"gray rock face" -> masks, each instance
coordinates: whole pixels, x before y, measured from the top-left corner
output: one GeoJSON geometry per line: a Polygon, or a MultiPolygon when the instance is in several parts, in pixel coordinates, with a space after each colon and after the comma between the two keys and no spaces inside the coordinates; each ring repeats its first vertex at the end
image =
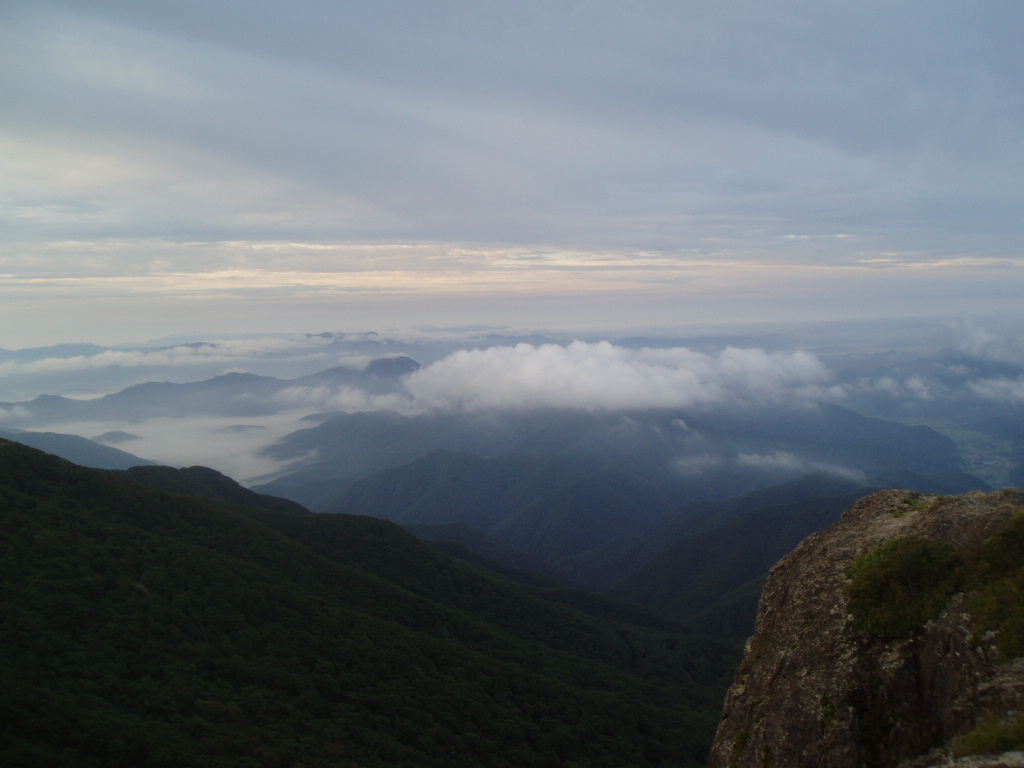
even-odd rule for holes
{"type": "Polygon", "coordinates": [[[953,761],[950,745],[953,737],[974,727],[980,715],[1024,710],[1024,659],[1001,664],[991,638],[975,639],[964,593],[952,597],[938,618],[903,640],[884,642],[852,626],[846,599],[849,569],[860,555],[896,537],[913,536],[951,542],[956,548],[972,548],[1003,527],[1024,504],[1024,491],[1010,489],[989,494],[976,493],[944,498],[896,490],[879,492],[859,501],[830,529],[811,536],[773,568],[762,595],[756,629],[728,696],[709,762],[710,768],[778,767],[783,768],[924,767],[946,765],[975,766],[1024,766],[1021,753],[953,761]]]}

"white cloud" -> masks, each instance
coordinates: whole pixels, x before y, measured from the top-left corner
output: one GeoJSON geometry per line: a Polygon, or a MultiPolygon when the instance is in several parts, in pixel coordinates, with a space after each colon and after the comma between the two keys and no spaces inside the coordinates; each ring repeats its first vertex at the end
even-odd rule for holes
{"type": "Polygon", "coordinates": [[[923,400],[929,400],[933,398],[930,383],[918,376],[913,376],[908,378],[905,385],[907,389],[913,396],[923,400]]]}
{"type": "Polygon", "coordinates": [[[787,451],[774,451],[770,453],[759,454],[749,453],[739,453],[735,459],[740,466],[758,469],[805,473],[810,472],[823,472],[859,482],[864,482],[866,477],[863,471],[846,467],[807,460],[787,451]]]}
{"type": "Polygon", "coordinates": [[[408,398],[399,394],[374,394],[351,387],[324,387],[292,386],[277,392],[273,397],[273,402],[288,408],[302,407],[326,411],[361,412],[379,410],[394,410],[408,413],[412,408],[408,398]]]}
{"type": "Polygon", "coordinates": [[[860,383],[860,388],[869,391],[875,391],[881,393],[887,394],[893,397],[900,397],[903,393],[903,388],[896,380],[889,376],[884,376],[873,382],[868,379],[862,379],[860,383]]]}
{"type": "Polygon", "coordinates": [[[191,417],[186,420],[175,418],[155,418],[139,422],[97,421],[56,424],[48,427],[48,431],[79,435],[88,438],[107,431],[128,431],[138,437],[120,447],[139,457],[178,467],[201,465],[211,467],[245,484],[257,482],[259,478],[284,471],[290,466],[289,462],[276,460],[264,454],[262,449],[289,433],[309,426],[302,418],[307,412],[303,409],[265,416],[246,416],[244,423],[233,417],[207,416],[191,417]]]}
{"type": "Polygon", "coordinates": [[[331,340],[316,336],[296,336],[284,338],[267,337],[252,339],[228,340],[211,343],[179,345],[156,349],[106,350],[93,355],[78,355],[70,357],[50,357],[29,362],[10,360],[0,363],[0,375],[29,375],[50,374],[118,367],[122,368],[171,367],[213,363],[234,364],[256,359],[312,354],[328,344],[331,340]]]}
{"type": "Polygon", "coordinates": [[[769,352],[759,349],[726,348],[717,355],[707,355],[684,348],[632,350],[606,342],[590,343],[576,341],[566,346],[519,344],[515,346],[459,351],[408,376],[407,388],[416,403],[424,407],[459,408],[474,411],[493,409],[521,409],[551,407],[614,410],[618,409],[681,408],[735,402],[763,403],[831,400],[842,395],[838,388],[829,386],[833,373],[814,356],[804,352],[769,352]]]}
{"type": "Polygon", "coordinates": [[[980,397],[991,400],[1013,402],[1024,402],[1024,376],[1015,380],[1003,378],[983,380],[969,383],[969,387],[973,393],[980,397]]]}
{"type": "Polygon", "coordinates": [[[956,324],[954,331],[957,336],[957,345],[961,351],[974,357],[1016,364],[1024,364],[1024,332],[1019,317],[1006,317],[996,318],[990,317],[985,319],[973,318],[965,319],[956,324]]]}
{"type": "Polygon", "coordinates": [[[882,395],[895,399],[935,400],[938,392],[943,392],[942,384],[918,375],[913,375],[905,378],[901,381],[891,376],[884,376],[874,379],[867,377],[862,377],[854,383],[844,385],[843,389],[849,395],[863,394],[872,395],[882,395]]]}
{"type": "Polygon", "coordinates": [[[796,471],[805,468],[805,463],[790,452],[782,451],[776,451],[769,454],[755,454],[739,453],[736,460],[740,465],[760,469],[796,471]]]}

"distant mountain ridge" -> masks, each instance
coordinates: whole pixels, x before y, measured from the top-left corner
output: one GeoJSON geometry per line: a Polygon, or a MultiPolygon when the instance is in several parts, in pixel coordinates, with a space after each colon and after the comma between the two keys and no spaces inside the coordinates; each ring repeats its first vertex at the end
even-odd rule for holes
{"type": "Polygon", "coordinates": [[[91,468],[120,470],[141,465],[154,465],[158,463],[141,458],[124,451],[77,435],[19,430],[0,430],[0,437],[27,445],[61,457],[69,461],[91,468]]]}
{"type": "Polygon", "coordinates": [[[323,507],[347,485],[363,477],[415,461],[437,450],[470,453],[487,460],[520,456],[574,456],[610,458],[631,472],[683,482],[692,498],[722,498],[781,483],[818,470],[856,477],[867,485],[908,485],[944,493],[987,487],[984,482],[961,471],[959,451],[953,441],[930,428],[865,417],[831,404],[811,407],[738,408],[719,412],[671,409],[609,412],[560,409],[474,413],[459,411],[431,411],[407,416],[387,411],[340,414],[313,427],[294,432],[263,451],[272,458],[294,462],[295,471],[264,484],[265,490],[295,499],[315,510],[323,507]]]}
{"type": "Polygon", "coordinates": [[[82,400],[52,395],[42,395],[32,400],[0,404],[0,408],[8,412],[7,423],[39,425],[73,421],[128,421],[162,417],[181,417],[206,414],[236,417],[270,415],[292,405],[288,400],[275,401],[274,397],[291,388],[320,387],[352,387],[375,395],[395,391],[401,378],[419,368],[419,364],[407,356],[374,360],[364,368],[339,366],[290,380],[239,372],[231,372],[206,380],[188,383],[150,382],[134,385],[115,393],[88,400],[82,400]]]}

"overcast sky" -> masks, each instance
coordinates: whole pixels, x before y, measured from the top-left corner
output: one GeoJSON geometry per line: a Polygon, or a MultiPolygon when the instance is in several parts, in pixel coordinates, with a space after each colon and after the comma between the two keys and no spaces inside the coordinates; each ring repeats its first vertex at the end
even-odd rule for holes
{"type": "Polygon", "coordinates": [[[130,342],[177,333],[359,330],[401,326],[484,324],[588,329],[922,314],[962,315],[1019,310],[1024,283],[1024,5],[1017,0],[689,2],[379,2],[218,0],[51,2],[0,2],[0,348],[69,341],[130,342]]]}

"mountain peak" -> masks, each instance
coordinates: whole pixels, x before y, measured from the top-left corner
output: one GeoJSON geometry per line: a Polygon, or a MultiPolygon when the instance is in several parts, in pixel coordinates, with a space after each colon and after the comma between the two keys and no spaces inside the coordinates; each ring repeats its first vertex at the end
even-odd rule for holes
{"type": "Polygon", "coordinates": [[[386,377],[399,377],[418,370],[421,366],[418,362],[407,356],[374,359],[365,367],[365,373],[372,375],[386,377]]]}

